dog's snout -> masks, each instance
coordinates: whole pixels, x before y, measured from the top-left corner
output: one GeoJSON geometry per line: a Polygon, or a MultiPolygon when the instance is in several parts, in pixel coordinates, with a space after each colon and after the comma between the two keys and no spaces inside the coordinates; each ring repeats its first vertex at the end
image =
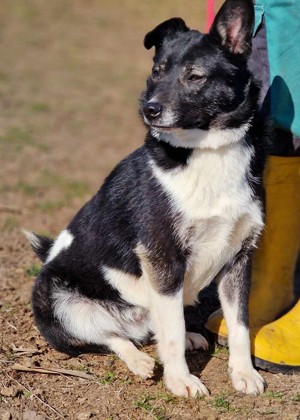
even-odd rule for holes
{"type": "Polygon", "coordinates": [[[146,117],[146,118],[150,120],[158,117],[161,115],[162,111],[163,108],[161,104],[157,102],[147,102],[143,109],[144,114],[146,117]]]}

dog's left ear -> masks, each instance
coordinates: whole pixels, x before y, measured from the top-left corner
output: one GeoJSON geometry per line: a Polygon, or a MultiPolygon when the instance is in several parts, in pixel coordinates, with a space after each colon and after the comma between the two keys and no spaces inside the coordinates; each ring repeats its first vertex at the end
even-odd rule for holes
{"type": "Polygon", "coordinates": [[[144,45],[147,50],[155,46],[157,49],[162,46],[164,39],[170,39],[174,38],[181,32],[186,32],[189,30],[182,18],[172,18],[162,23],[156,27],[151,31],[147,33],[144,39],[144,45]]]}
{"type": "Polygon", "coordinates": [[[226,0],[216,16],[210,30],[209,34],[220,42],[224,47],[229,49],[232,53],[247,56],[251,53],[252,45],[252,39],[254,24],[254,8],[252,0],[226,0]]]}

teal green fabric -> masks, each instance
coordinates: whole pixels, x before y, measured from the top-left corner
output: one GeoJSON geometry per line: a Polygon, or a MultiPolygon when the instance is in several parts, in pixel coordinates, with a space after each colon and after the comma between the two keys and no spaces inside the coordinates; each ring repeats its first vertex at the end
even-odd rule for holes
{"type": "Polygon", "coordinates": [[[272,118],[276,126],[291,131],[294,137],[300,138],[300,0],[256,0],[255,5],[255,15],[256,19],[255,28],[256,32],[264,15],[267,34],[267,44],[270,70],[271,96],[271,110],[272,118]]]}
{"type": "Polygon", "coordinates": [[[261,25],[264,13],[264,7],[261,5],[257,4],[256,3],[254,7],[255,11],[255,23],[253,35],[255,36],[260,25],[261,25]]]}

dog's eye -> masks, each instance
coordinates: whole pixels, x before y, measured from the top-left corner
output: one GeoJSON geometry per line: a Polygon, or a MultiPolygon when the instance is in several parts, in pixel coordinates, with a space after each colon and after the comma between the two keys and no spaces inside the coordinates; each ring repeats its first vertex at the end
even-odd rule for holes
{"type": "Polygon", "coordinates": [[[198,74],[194,73],[196,74],[192,74],[188,77],[188,81],[197,82],[202,80],[206,77],[203,75],[198,74]]]}
{"type": "Polygon", "coordinates": [[[155,80],[156,79],[160,77],[160,69],[158,68],[153,68],[152,71],[152,76],[155,80]]]}

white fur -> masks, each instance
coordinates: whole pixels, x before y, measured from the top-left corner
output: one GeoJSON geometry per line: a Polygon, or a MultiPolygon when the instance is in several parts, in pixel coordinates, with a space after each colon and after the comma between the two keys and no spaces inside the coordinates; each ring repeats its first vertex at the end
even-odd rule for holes
{"type": "Polygon", "coordinates": [[[133,305],[137,305],[145,308],[149,308],[150,303],[149,298],[149,287],[151,287],[148,280],[148,276],[143,275],[139,278],[124,272],[120,270],[114,269],[103,265],[102,269],[106,281],[114,288],[118,290],[124,300],[133,305]]]}
{"type": "Polygon", "coordinates": [[[185,357],[186,342],[184,314],[183,309],[183,300],[182,289],[174,295],[168,296],[161,294],[152,289],[151,294],[151,303],[150,312],[156,338],[158,351],[160,358],[164,366],[164,381],[168,389],[176,395],[185,397],[198,395],[209,394],[207,389],[200,379],[190,374],[185,357]]]}
{"type": "Polygon", "coordinates": [[[172,127],[172,126],[176,121],[176,117],[174,113],[170,110],[169,111],[168,109],[164,111],[162,117],[162,125],[166,127],[172,127]]]}
{"type": "MultiPolygon", "coordinates": [[[[150,329],[156,336],[159,356],[164,366],[164,380],[168,389],[176,395],[185,396],[208,395],[207,389],[198,378],[190,374],[185,357],[185,348],[192,349],[207,346],[206,340],[202,337],[186,334],[183,309],[184,304],[193,304],[199,291],[205,286],[210,283],[225,264],[231,261],[240,248],[244,239],[259,232],[263,225],[260,206],[254,200],[247,179],[253,149],[244,146],[242,139],[237,140],[243,130],[233,131],[221,134],[219,140],[212,134],[209,139],[202,138],[203,143],[222,144],[222,147],[199,147],[194,150],[186,166],[166,171],[151,163],[154,176],[170,198],[171,210],[177,216],[175,227],[178,241],[190,250],[183,290],[171,295],[163,295],[158,291],[159,280],[157,271],[153,269],[147,255],[148,251],[142,244],[138,244],[135,251],[139,258],[142,274],[140,278],[106,266],[102,267],[105,280],[120,292],[122,298],[136,307],[120,310],[109,304],[105,305],[81,296],[78,292],[71,292],[54,288],[53,293],[54,315],[71,335],[86,342],[106,345],[118,354],[133,372],[145,378],[153,375],[154,360],[138,350],[127,338],[138,341],[144,340],[150,329]]],[[[249,348],[249,333],[237,320],[237,308],[225,308],[225,316],[231,320],[229,339],[231,348],[230,367],[232,380],[236,389],[250,393],[259,393],[263,387],[262,380],[252,367],[249,348]],[[240,352],[246,353],[239,359],[240,352]]],[[[70,246],[74,238],[68,231],[63,231],[56,240],[46,262],[51,261],[62,250],[70,246]]]]}
{"type": "Polygon", "coordinates": [[[86,342],[107,345],[107,337],[113,334],[126,337],[131,337],[132,340],[141,341],[148,335],[149,329],[147,312],[143,309],[138,307],[125,309],[121,311],[115,310],[113,305],[107,308],[99,303],[83,296],[76,292],[71,292],[57,288],[53,290],[52,294],[54,311],[54,316],[57,317],[67,331],[75,337],[86,342]]]}
{"type": "Polygon", "coordinates": [[[152,377],[155,364],[155,360],[147,354],[137,349],[133,344],[133,343],[120,337],[112,337],[107,338],[107,344],[111,350],[115,352],[120,358],[122,360],[126,363],[128,367],[134,374],[138,375],[144,379],[152,377]]]}
{"type": "MultiPolygon", "coordinates": [[[[148,327],[154,334],[157,341],[158,352],[164,367],[164,378],[166,385],[170,391],[177,395],[183,396],[208,394],[206,387],[202,384],[200,380],[189,373],[185,358],[185,349],[190,350],[207,347],[207,341],[199,334],[185,333],[185,325],[183,309],[182,290],[174,295],[166,296],[162,294],[154,288],[158,283],[150,263],[147,257],[147,250],[142,244],[138,244],[136,252],[140,260],[142,275],[139,279],[115,269],[105,267],[103,271],[105,274],[105,279],[114,287],[118,289],[122,297],[132,304],[141,305],[148,309],[150,314],[148,327]]],[[[144,367],[140,370],[150,375],[143,361],[143,355],[137,356],[135,350],[131,350],[121,357],[127,364],[132,371],[139,370],[140,362],[132,364],[131,358],[128,354],[134,354],[144,367]]],[[[151,367],[151,362],[146,362],[146,366],[151,367]]]]}
{"type": "Polygon", "coordinates": [[[61,251],[67,249],[72,243],[74,238],[72,234],[67,230],[63,230],[56,239],[52,247],[51,248],[48,256],[45,263],[46,264],[53,260],[61,251]]]}
{"type": "Polygon", "coordinates": [[[34,248],[38,249],[40,246],[40,241],[38,237],[33,232],[25,231],[27,230],[22,230],[23,233],[26,237],[28,241],[32,246],[34,248]]]}
{"type": "Polygon", "coordinates": [[[213,129],[207,130],[197,129],[187,129],[175,128],[169,131],[164,131],[163,129],[151,128],[152,135],[157,139],[168,143],[175,147],[210,149],[216,149],[236,143],[243,139],[249,127],[249,123],[247,122],[239,127],[232,129],[213,129]]]}
{"type": "Polygon", "coordinates": [[[209,149],[195,149],[186,167],[165,171],[156,166],[154,162],[152,164],[153,174],[168,194],[175,215],[179,215],[175,228],[178,239],[184,246],[189,247],[191,253],[188,262],[188,267],[184,284],[184,304],[193,304],[199,291],[211,282],[224,265],[231,260],[241,247],[243,240],[252,234],[258,234],[263,226],[260,205],[253,200],[252,193],[246,178],[251,160],[252,150],[246,147],[241,141],[217,150],[209,149]]]}
{"type": "Polygon", "coordinates": [[[249,329],[238,321],[238,311],[237,302],[238,300],[236,296],[232,296],[232,301],[228,302],[226,297],[223,295],[222,288],[220,288],[219,292],[225,319],[228,329],[228,342],[230,354],[229,359],[229,372],[234,388],[238,391],[245,393],[258,395],[264,391],[264,380],[253,367],[251,359],[250,346],[249,329]]]}

